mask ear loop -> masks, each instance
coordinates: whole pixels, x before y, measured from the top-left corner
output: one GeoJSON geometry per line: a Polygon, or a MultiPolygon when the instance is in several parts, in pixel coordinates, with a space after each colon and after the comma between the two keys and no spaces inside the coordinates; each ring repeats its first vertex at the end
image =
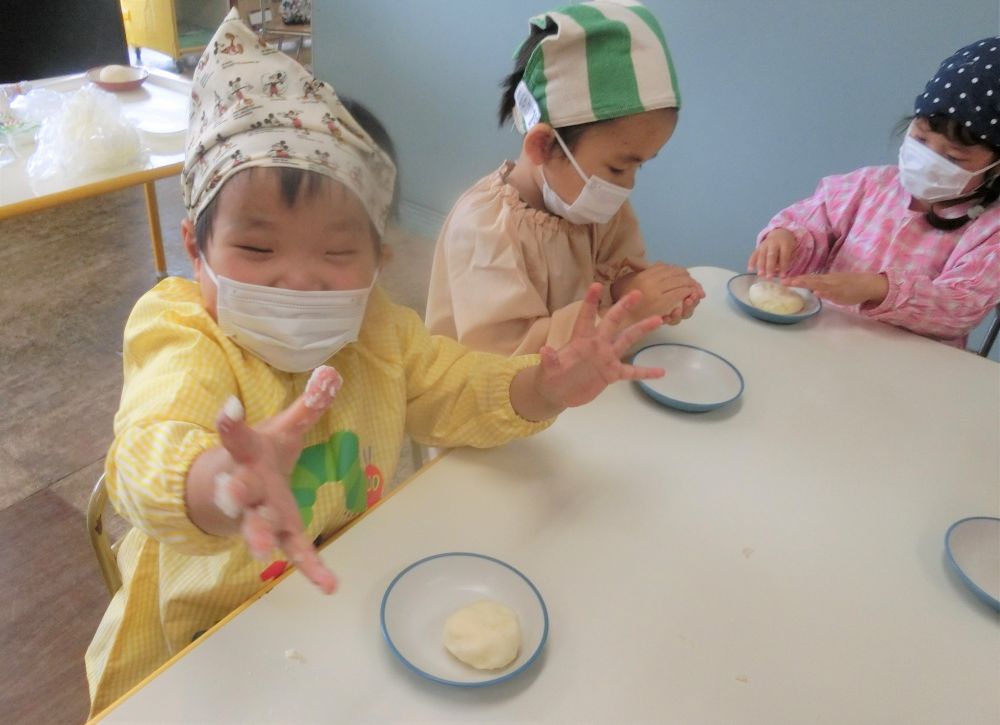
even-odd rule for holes
{"type": "Polygon", "coordinates": [[[201,261],[203,267],[207,273],[210,279],[217,288],[219,287],[218,279],[216,275],[212,269],[209,265],[203,253],[199,250],[199,257],[201,261]]]}
{"type": "Polygon", "coordinates": [[[553,133],[558,143],[580,177],[585,183],[589,181],[589,177],[585,174],[559,133],[557,129],[553,128],[553,133]]]}
{"type": "MultiPolygon", "coordinates": [[[[976,219],[984,213],[986,209],[1000,197],[1000,172],[991,178],[987,179],[976,189],[959,199],[953,201],[962,202],[981,197],[979,202],[970,207],[964,215],[953,218],[939,216],[934,210],[933,204],[924,217],[933,228],[943,231],[953,231],[976,219]]],[[[1000,165],[1000,157],[998,160],[976,173],[982,173],[1000,165]]]]}

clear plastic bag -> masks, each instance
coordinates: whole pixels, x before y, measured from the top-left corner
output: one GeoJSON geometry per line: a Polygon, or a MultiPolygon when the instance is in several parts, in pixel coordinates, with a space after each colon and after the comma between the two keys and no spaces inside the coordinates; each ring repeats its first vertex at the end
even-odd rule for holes
{"type": "Polygon", "coordinates": [[[30,155],[35,143],[35,133],[44,118],[58,110],[64,100],[59,93],[45,89],[28,90],[28,84],[23,82],[16,84],[5,84],[0,87],[0,166],[14,161],[18,158],[30,155]]]}
{"type": "Polygon", "coordinates": [[[10,107],[15,116],[25,123],[39,125],[46,118],[57,112],[62,106],[65,101],[63,94],[44,88],[36,88],[15,96],[11,102],[10,107]]]}
{"type": "Polygon", "coordinates": [[[136,127],[124,114],[121,105],[115,97],[90,83],[76,92],[66,95],[58,108],[44,119],[37,133],[37,147],[27,164],[28,175],[35,182],[47,180],[57,176],[75,178],[144,165],[147,155],[136,127]]]}

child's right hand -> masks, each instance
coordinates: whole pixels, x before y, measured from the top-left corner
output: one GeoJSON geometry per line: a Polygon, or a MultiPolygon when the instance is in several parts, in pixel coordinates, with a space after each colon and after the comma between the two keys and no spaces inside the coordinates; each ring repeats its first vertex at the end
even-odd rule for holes
{"type": "Polygon", "coordinates": [[[629,312],[629,321],[639,321],[651,316],[659,316],[666,324],[675,324],[690,317],[698,303],[705,295],[703,288],[689,273],[685,268],[656,261],[652,266],[621,278],[612,285],[612,297],[617,302],[635,289],[643,293],[639,302],[629,312]]]}
{"type": "Polygon", "coordinates": [[[232,397],[216,420],[222,447],[205,453],[196,460],[188,476],[188,505],[193,521],[208,533],[225,535],[239,531],[254,557],[266,560],[277,547],[322,591],[331,594],[336,587],[335,577],[321,562],[311,541],[306,538],[299,511],[288,480],[303,448],[305,433],[326,413],[342,380],[335,369],[323,366],[314,371],[303,394],[284,411],[253,427],[243,420],[242,406],[232,397]]]}
{"type": "Polygon", "coordinates": [[[770,278],[778,277],[785,278],[791,265],[798,239],[787,229],[777,228],[768,233],[751,255],[748,261],[748,271],[755,272],[759,277],[770,278]]]}

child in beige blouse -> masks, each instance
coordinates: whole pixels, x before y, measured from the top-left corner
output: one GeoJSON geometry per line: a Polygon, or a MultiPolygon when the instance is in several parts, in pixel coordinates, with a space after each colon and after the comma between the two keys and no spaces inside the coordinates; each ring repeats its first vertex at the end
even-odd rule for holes
{"type": "Polygon", "coordinates": [[[512,119],[524,137],[519,160],[505,163],[462,195],[447,218],[436,245],[425,320],[431,332],[449,336],[475,349],[508,354],[536,353],[544,346],[558,348],[568,340],[587,288],[596,281],[604,284],[602,311],[633,289],[643,292],[642,301],[632,313],[637,320],[654,314],[670,325],[689,317],[705,292],[684,268],[646,260],[644,241],[628,198],[641,165],[656,156],[675,130],[680,102],[672,62],[658,23],[643,5],[601,0],[562,8],[531,19],[531,33],[518,52],[515,69],[505,80],[499,116],[501,125],[512,119]]]}

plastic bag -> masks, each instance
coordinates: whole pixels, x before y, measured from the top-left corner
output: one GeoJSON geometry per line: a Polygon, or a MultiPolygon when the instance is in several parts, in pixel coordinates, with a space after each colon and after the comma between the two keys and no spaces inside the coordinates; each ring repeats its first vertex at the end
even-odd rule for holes
{"type": "Polygon", "coordinates": [[[63,94],[44,88],[30,90],[15,97],[10,104],[11,110],[18,118],[27,123],[40,124],[48,117],[59,111],[65,101],[63,94]]]}
{"type": "Polygon", "coordinates": [[[125,116],[117,98],[89,83],[79,90],[66,96],[57,110],[45,118],[37,134],[37,149],[28,161],[27,172],[32,181],[42,181],[57,176],[74,178],[143,165],[148,157],[134,124],[125,116]]]}
{"type": "Polygon", "coordinates": [[[61,94],[45,89],[27,90],[28,83],[0,85],[0,165],[14,161],[19,157],[27,157],[31,152],[35,144],[35,134],[42,121],[61,107],[63,100],[61,94]]]}

